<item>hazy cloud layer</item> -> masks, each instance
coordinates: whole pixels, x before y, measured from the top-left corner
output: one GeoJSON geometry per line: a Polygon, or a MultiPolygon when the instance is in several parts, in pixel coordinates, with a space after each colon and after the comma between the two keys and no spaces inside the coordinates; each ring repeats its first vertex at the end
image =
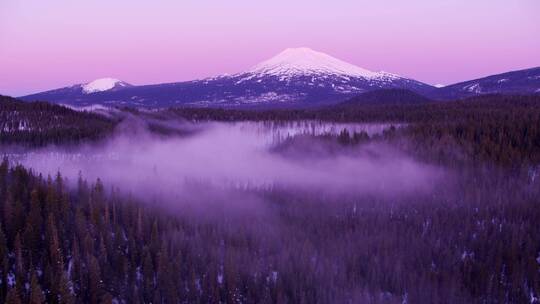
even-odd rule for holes
{"type": "MultiPolygon", "coordinates": [[[[138,195],[181,195],[187,183],[211,184],[213,189],[265,189],[277,186],[292,190],[314,190],[340,194],[396,195],[422,193],[430,190],[442,175],[441,171],[433,167],[420,163],[385,146],[369,145],[348,149],[347,153],[327,154],[321,149],[319,155],[297,153],[293,156],[277,153],[272,148],[278,138],[283,138],[283,130],[253,123],[210,123],[198,125],[184,124],[174,124],[175,128],[189,130],[187,137],[162,137],[149,134],[140,122],[130,121],[124,124],[113,138],[99,145],[86,145],[76,149],[47,148],[33,151],[18,161],[44,174],[54,174],[58,171],[74,182],[80,172],[89,180],[100,178],[108,185],[114,185],[138,195]]],[[[324,145],[318,141],[303,141],[300,145],[324,145]]]]}

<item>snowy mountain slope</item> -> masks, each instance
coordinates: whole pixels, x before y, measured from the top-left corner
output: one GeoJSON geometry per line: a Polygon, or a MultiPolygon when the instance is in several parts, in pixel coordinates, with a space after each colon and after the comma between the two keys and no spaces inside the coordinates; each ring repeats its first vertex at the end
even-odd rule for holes
{"type": "Polygon", "coordinates": [[[329,74],[355,77],[374,78],[378,74],[345,62],[323,53],[312,50],[308,48],[288,48],[274,57],[262,62],[251,69],[246,73],[261,76],[280,76],[289,78],[301,75],[314,75],[329,74]]]}
{"type": "Polygon", "coordinates": [[[242,73],[231,75],[224,75],[198,80],[175,83],[141,86],[132,86],[116,79],[108,78],[99,79],[88,83],[21,97],[26,100],[42,100],[80,106],[95,104],[158,107],[181,105],[196,106],[307,106],[322,104],[334,104],[363,92],[379,89],[400,88],[422,93],[434,89],[430,85],[385,72],[373,72],[348,63],[323,53],[306,48],[288,49],[242,73]]]}
{"type": "Polygon", "coordinates": [[[125,87],[132,86],[130,85],[117,79],[111,78],[100,78],[102,79],[97,79],[91,82],[81,85],[81,86],[83,93],[88,94],[99,92],[107,91],[112,89],[125,87]]]}
{"type": "Polygon", "coordinates": [[[467,97],[484,94],[534,94],[540,92],[540,67],[533,68],[503,73],[489,76],[473,80],[462,82],[436,89],[428,94],[430,97],[440,99],[454,99],[467,97]]]}
{"type": "Polygon", "coordinates": [[[115,79],[100,79],[87,84],[21,97],[26,100],[34,100],[38,99],[67,104],[72,104],[81,106],[95,104],[159,107],[179,105],[200,106],[310,106],[322,104],[334,104],[363,92],[379,89],[400,88],[422,93],[432,90],[433,86],[385,72],[373,72],[348,63],[323,53],[306,48],[287,49],[273,57],[256,65],[248,71],[232,75],[225,75],[199,80],[176,83],[142,86],[130,86],[115,79]]]}
{"type": "Polygon", "coordinates": [[[256,65],[244,72],[231,75],[222,75],[199,80],[153,85],[133,86],[113,78],[99,79],[88,83],[21,97],[25,100],[40,100],[82,106],[95,104],[110,105],[156,107],[181,106],[222,107],[306,107],[338,103],[365,92],[386,89],[399,89],[408,90],[435,99],[452,99],[488,93],[498,93],[507,94],[540,92],[540,68],[536,68],[502,74],[439,88],[411,79],[385,72],[374,72],[343,61],[326,54],[306,48],[292,48],[283,51],[275,56],[256,65]]]}
{"type": "Polygon", "coordinates": [[[242,73],[231,75],[225,75],[199,80],[176,83],[142,86],[133,86],[112,78],[99,79],[89,83],[21,97],[26,100],[43,100],[81,106],[95,104],[124,105],[158,107],[179,105],[198,106],[278,106],[286,105],[305,106],[336,103],[360,93],[377,89],[399,88],[408,89],[422,93],[434,88],[421,82],[384,72],[373,72],[348,63],[323,53],[306,48],[288,49],[242,73]]]}
{"type": "Polygon", "coordinates": [[[105,92],[111,92],[132,87],[132,85],[123,81],[113,78],[101,78],[93,81],[81,84],[77,84],[67,87],[47,91],[22,97],[23,100],[38,100],[69,104],[78,104],[78,101],[84,100],[92,95],[99,94],[105,92]]]}
{"type": "MultiPolygon", "coordinates": [[[[297,48],[293,49],[287,49],[274,57],[260,63],[246,72],[231,76],[239,80],[234,84],[255,86],[257,84],[274,90],[276,94],[294,95],[297,100],[304,100],[311,103],[326,102],[332,102],[337,99],[342,100],[344,96],[352,95],[376,89],[389,88],[405,88],[421,92],[430,91],[433,87],[416,81],[385,72],[373,72],[345,62],[323,53],[306,48],[297,48]]],[[[251,95],[251,100],[258,100],[257,95],[251,95]]]]}

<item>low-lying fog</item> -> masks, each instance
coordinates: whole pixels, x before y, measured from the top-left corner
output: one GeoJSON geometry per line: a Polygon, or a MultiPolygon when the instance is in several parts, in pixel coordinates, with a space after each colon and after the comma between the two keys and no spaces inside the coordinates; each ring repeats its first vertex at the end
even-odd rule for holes
{"type": "Polygon", "coordinates": [[[233,123],[176,123],[175,128],[193,131],[188,136],[158,136],[147,132],[140,121],[129,120],[119,127],[115,135],[103,143],[83,145],[75,148],[50,147],[8,155],[11,161],[18,162],[41,173],[54,175],[59,171],[71,181],[75,181],[80,173],[90,181],[100,178],[107,185],[115,185],[121,189],[145,196],[159,194],[180,194],[187,183],[211,184],[213,188],[252,189],[269,189],[276,187],[292,190],[307,191],[314,190],[337,194],[397,195],[426,192],[440,179],[441,171],[431,166],[420,163],[384,145],[367,144],[351,147],[338,147],[336,142],[319,140],[315,135],[338,134],[345,128],[351,133],[364,131],[370,135],[378,134],[391,125],[383,124],[332,124],[312,122],[272,123],[239,122],[233,123]],[[279,148],[287,138],[302,138],[291,142],[286,149],[297,153],[284,153],[279,148]]]}

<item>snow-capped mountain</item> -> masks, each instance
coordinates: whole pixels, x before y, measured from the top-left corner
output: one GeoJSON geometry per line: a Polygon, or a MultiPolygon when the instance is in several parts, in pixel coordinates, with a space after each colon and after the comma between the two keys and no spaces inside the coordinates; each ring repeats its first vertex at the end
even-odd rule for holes
{"type": "Polygon", "coordinates": [[[260,63],[255,66],[246,73],[259,76],[277,76],[285,78],[285,79],[303,75],[338,75],[371,78],[376,78],[378,74],[345,62],[323,53],[312,50],[308,48],[291,48],[285,50],[274,57],[260,63]]]}
{"type": "Polygon", "coordinates": [[[140,86],[132,86],[116,79],[108,78],[99,79],[88,83],[21,97],[26,100],[41,100],[82,106],[92,104],[108,104],[158,107],[180,105],[203,106],[274,106],[279,105],[304,106],[337,103],[360,93],[377,89],[394,88],[408,89],[421,93],[431,90],[432,86],[410,79],[384,72],[373,72],[343,61],[323,53],[306,48],[289,48],[273,57],[256,65],[244,72],[231,75],[223,75],[206,79],[175,83],[140,86]]]}
{"type": "Polygon", "coordinates": [[[296,100],[314,103],[325,102],[332,103],[336,100],[343,100],[344,95],[351,95],[382,88],[405,88],[422,92],[430,90],[434,87],[417,81],[386,72],[374,72],[343,61],[323,53],[307,48],[290,48],[269,59],[258,64],[245,72],[230,76],[235,80],[235,85],[246,85],[251,87],[260,86],[267,89],[267,92],[255,92],[249,97],[254,101],[260,100],[270,96],[278,100],[296,100]]]}
{"type": "Polygon", "coordinates": [[[133,87],[132,85],[120,80],[112,78],[101,78],[85,83],[72,85],[72,86],[56,89],[22,97],[20,98],[24,100],[35,100],[46,101],[71,105],[84,105],[95,104],[86,102],[92,96],[102,94],[108,92],[113,92],[122,89],[133,87]]]}
{"type": "Polygon", "coordinates": [[[80,85],[84,94],[89,94],[111,90],[117,88],[127,87],[132,85],[117,79],[111,78],[101,78],[85,84],[80,85]]]}
{"type": "Polygon", "coordinates": [[[114,78],[103,78],[88,83],[21,97],[25,100],[41,100],[79,106],[85,106],[93,104],[156,107],[180,106],[255,107],[302,107],[337,104],[361,93],[384,89],[405,89],[435,99],[452,99],[487,93],[540,93],[540,68],[512,72],[439,88],[411,79],[385,72],[374,72],[343,61],[326,54],[306,48],[291,48],[283,51],[275,56],[256,65],[244,72],[231,75],[223,75],[199,80],[153,85],[133,86],[114,78]]]}

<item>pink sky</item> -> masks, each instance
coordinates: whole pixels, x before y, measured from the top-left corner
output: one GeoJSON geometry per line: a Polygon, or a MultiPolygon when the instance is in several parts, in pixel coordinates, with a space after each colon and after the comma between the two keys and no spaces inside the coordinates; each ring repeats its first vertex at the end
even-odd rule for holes
{"type": "Polygon", "coordinates": [[[89,81],[103,77],[115,77],[133,84],[145,84],[180,81],[242,71],[288,47],[306,46],[368,69],[376,71],[383,70],[433,84],[440,83],[447,84],[511,70],[540,66],[540,0],[439,0],[384,0],[378,1],[348,0],[321,1],[311,0],[239,1],[183,0],[131,1],[7,0],[0,0],[0,94],[17,96],[89,81]]]}

